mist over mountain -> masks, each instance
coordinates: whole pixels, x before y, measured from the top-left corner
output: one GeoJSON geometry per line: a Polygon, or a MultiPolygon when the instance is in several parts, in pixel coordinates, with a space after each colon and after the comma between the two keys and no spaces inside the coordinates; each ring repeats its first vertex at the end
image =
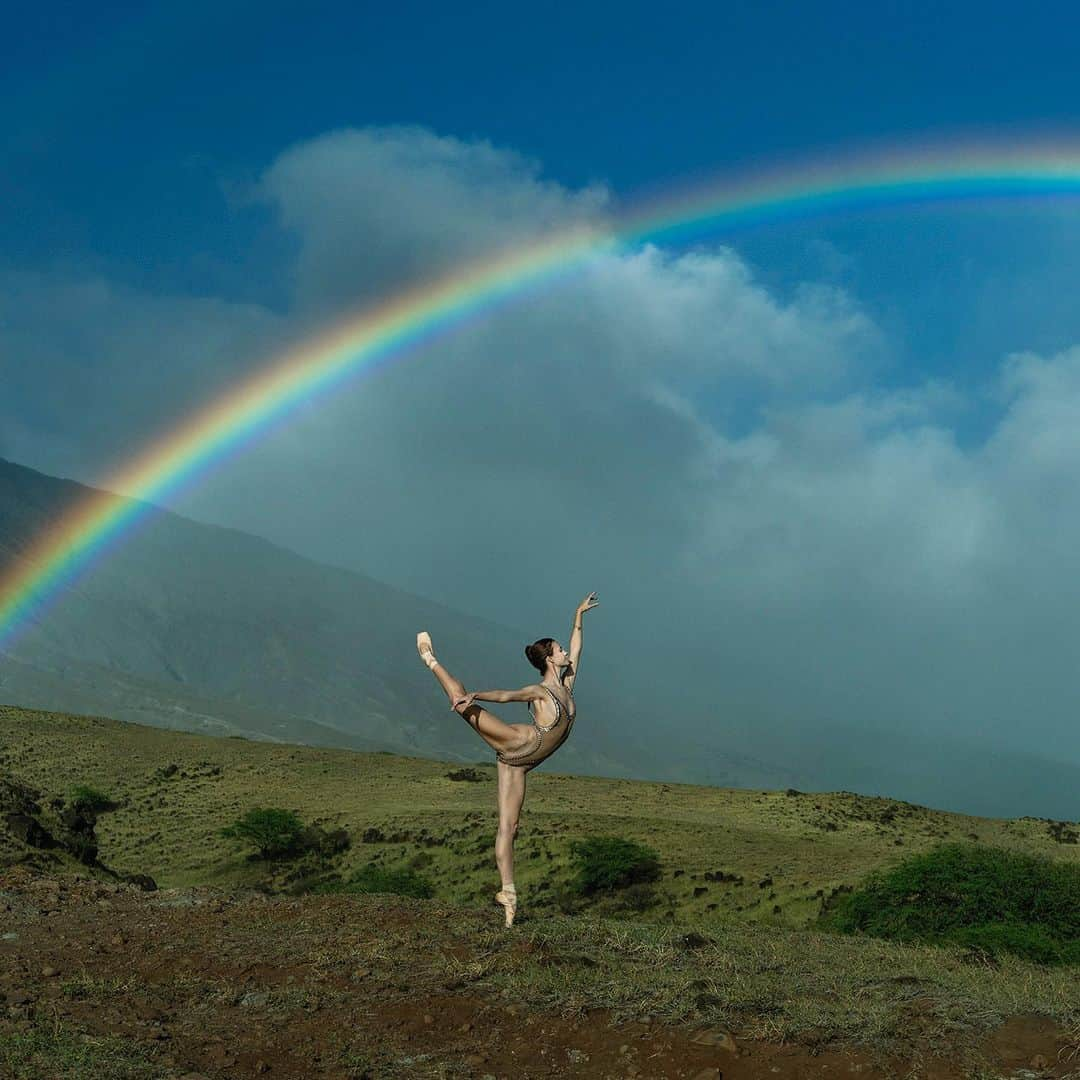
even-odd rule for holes
{"type": "MultiPolygon", "coordinates": [[[[104,715],[177,729],[401,753],[458,761],[488,760],[493,754],[453,712],[414,649],[416,630],[429,629],[442,661],[472,689],[519,686],[533,679],[521,650],[536,635],[473,617],[351,571],[316,563],[245,532],[207,525],[164,511],[150,514],[108,555],[41,615],[0,658],[0,702],[104,715]]],[[[823,718],[755,723],[751,713],[714,715],[685,701],[673,685],[663,715],[647,712],[620,691],[619,672],[589,658],[589,635],[603,628],[589,622],[577,695],[580,715],[573,736],[544,770],[744,787],[846,790],[894,797],[982,815],[1076,818],[1080,768],[1055,761],[1051,747],[1021,755],[959,738],[939,741],[835,725],[823,718]]],[[[26,556],[37,533],[89,489],[0,459],[0,573],[26,556]]],[[[507,722],[524,722],[524,709],[496,708],[507,722]]]]}

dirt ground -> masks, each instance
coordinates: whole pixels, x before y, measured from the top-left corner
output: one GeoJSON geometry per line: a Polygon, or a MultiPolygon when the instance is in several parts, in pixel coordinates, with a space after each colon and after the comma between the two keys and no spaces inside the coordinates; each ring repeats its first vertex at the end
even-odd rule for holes
{"type": "MultiPolygon", "coordinates": [[[[476,985],[448,979],[440,989],[412,986],[407,962],[380,963],[379,933],[408,931],[409,919],[448,917],[436,904],[374,907],[386,925],[363,927],[364,952],[347,896],[278,897],[205,888],[143,892],[135,886],[44,876],[21,866],[0,871],[0,1047],[36,1030],[55,1030],[58,1022],[84,1037],[116,1036],[162,1080],[219,1080],[244,1077],[379,1080],[388,1077],[550,1078],[563,1077],[759,1080],[836,1076],[928,1078],[1080,1077],[1080,1052],[1068,1033],[1039,1016],[1014,1016],[977,1047],[986,1067],[921,1052],[915,1039],[905,1059],[884,1059],[853,1048],[774,1044],[744,1039],[736,1032],[664,1025],[652,1018],[620,1023],[603,1010],[569,1017],[527,1008],[476,985]]],[[[463,969],[478,959],[457,943],[453,959],[463,969]]],[[[60,1065],[46,1077],[68,1075],[60,1065]]]]}

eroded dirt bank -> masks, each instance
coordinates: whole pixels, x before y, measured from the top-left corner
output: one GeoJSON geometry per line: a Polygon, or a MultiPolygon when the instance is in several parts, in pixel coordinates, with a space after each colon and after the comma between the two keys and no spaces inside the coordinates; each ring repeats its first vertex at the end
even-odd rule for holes
{"type": "MultiPolygon", "coordinates": [[[[51,877],[16,866],[0,872],[0,1046],[23,1046],[34,1032],[62,1031],[92,1046],[95,1037],[114,1036],[111,1048],[129,1047],[131,1076],[192,1080],[250,1077],[289,1078],[482,1077],[710,1078],[780,1080],[797,1077],[1080,1077],[1076,1037],[1045,1017],[1019,1016],[946,1052],[920,1042],[920,998],[912,997],[907,1052],[887,1056],[833,1043],[784,1045],[745,1038],[738,1030],[666,1024],[645,1016],[632,1022],[619,1021],[607,1010],[568,1013],[526,1006],[483,984],[485,973],[524,950],[556,966],[584,960],[556,954],[512,931],[497,934],[483,914],[385,897],[376,904],[342,896],[277,897],[204,888],[144,892],[135,885],[51,877]],[[413,937],[416,947],[441,951],[440,978],[416,977],[406,957],[413,937]],[[432,920],[446,927],[445,944],[431,945],[432,920]]],[[[60,1063],[41,1077],[70,1075],[60,1063]]]]}

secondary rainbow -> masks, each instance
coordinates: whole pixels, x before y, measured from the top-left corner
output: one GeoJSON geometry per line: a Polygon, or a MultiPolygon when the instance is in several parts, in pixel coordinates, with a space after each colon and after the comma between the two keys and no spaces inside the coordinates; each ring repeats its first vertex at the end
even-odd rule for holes
{"type": "Polygon", "coordinates": [[[1052,144],[995,146],[966,144],[916,153],[889,151],[836,158],[769,173],[756,173],[722,183],[700,184],[639,201],[600,224],[580,225],[532,244],[458,268],[435,282],[403,292],[286,352],[250,379],[224,394],[138,455],[103,485],[128,497],[104,493],[77,502],[35,537],[27,550],[14,556],[0,579],[0,650],[8,648],[64,589],[121,540],[154,506],[201,475],[304,403],[472,318],[586,266],[591,259],[625,251],[648,241],[680,241],[771,222],[915,203],[1080,196],[1080,142],[1057,139],[1052,144]]]}

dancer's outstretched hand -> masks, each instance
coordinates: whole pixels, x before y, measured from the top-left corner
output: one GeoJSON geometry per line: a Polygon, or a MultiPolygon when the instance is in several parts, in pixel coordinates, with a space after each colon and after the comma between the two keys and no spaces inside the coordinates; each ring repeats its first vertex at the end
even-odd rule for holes
{"type": "Polygon", "coordinates": [[[578,612],[583,613],[598,605],[597,593],[593,592],[590,592],[578,607],[578,612]]]}
{"type": "Polygon", "coordinates": [[[455,701],[451,706],[454,711],[461,712],[473,704],[475,697],[475,693],[469,693],[455,701]]]}

